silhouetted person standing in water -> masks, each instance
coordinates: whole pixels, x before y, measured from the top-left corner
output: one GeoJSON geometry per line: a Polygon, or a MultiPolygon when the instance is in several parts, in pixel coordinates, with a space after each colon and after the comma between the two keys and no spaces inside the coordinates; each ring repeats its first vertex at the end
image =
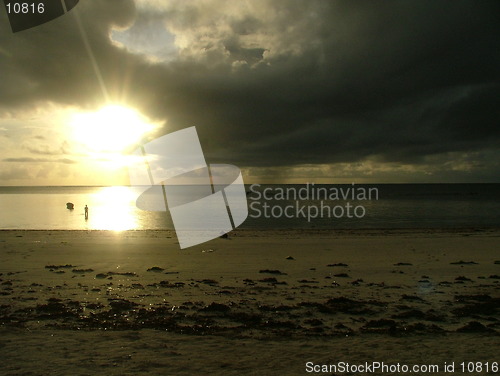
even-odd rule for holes
{"type": "Polygon", "coordinates": [[[88,207],[86,204],[84,210],[85,215],[85,219],[88,219],[88,207]]]}

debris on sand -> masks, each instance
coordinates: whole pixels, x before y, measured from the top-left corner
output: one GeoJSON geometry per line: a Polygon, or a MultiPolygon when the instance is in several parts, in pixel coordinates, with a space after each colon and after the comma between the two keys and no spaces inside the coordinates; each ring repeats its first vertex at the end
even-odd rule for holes
{"type": "Polygon", "coordinates": [[[388,319],[381,319],[377,320],[371,320],[359,329],[363,332],[368,333],[395,333],[397,330],[397,324],[394,320],[388,319]]]}
{"type": "Polygon", "coordinates": [[[322,321],[318,319],[308,319],[303,322],[310,325],[316,327],[319,326],[323,326],[323,321],[322,321]]]}
{"type": "Polygon", "coordinates": [[[279,275],[287,275],[287,274],[282,272],[279,270],[263,269],[265,270],[259,270],[259,273],[263,273],[279,275]]]}
{"type": "Polygon", "coordinates": [[[472,280],[464,276],[459,276],[455,278],[455,281],[465,282],[465,281],[469,282],[472,281],[472,280]]]}
{"type": "Polygon", "coordinates": [[[487,327],[480,323],[476,321],[471,321],[464,326],[456,330],[457,332],[468,333],[479,333],[492,332],[496,332],[492,329],[487,327]]]}
{"type": "Polygon", "coordinates": [[[479,315],[497,315],[500,310],[500,298],[495,298],[487,299],[485,296],[482,301],[473,298],[467,301],[466,300],[467,304],[461,307],[456,308],[452,310],[452,313],[459,317],[471,317],[479,315]]]}
{"type": "Polygon", "coordinates": [[[395,319],[422,319],[425,317],[425,313],[417,309],[412,309],[396,314],[392,315],[391,317],[395,319]]]}
{"type": "Polygon", "coordinates": [[[272,277],[268,277],[270,278],[265,278],[257,281],[259,282],[266,283],[276,285],[287,285],[287,282],[283,281],[278,281],[276,278],[272,277]]]}
{"type": "Polygon", "coordinates": [[[64,265],[46,265],[45,268],[46,269],[56,270],[66,268],[75,268],[75,266],[70,264],[66,264],[64,265]]]}
{"type": "Polygon", "coordinates": [[[473,301],[480,302],[489,301],[493,298],[492,297],[486,294],[480,294],[476,295],[456,295],[454,299],[458,302],[468,302],[473,301]]]}
{"type": "Polygon", "coordinates": [[[87,269],[73,269],[72,272],[75,273],[80,274],[85,273],[89,273],[94,271],[93,269],[89,268],[87,269]]]}
{"type": "Polygon", "coordinates": [[[113,299],[111,300],[110,300],[109,304],[114,311],[126,311],[131,310],[137,307],[139,305],[138,304],[128,300],[124,299],[113,299]]]}
{"type": "Polygon", "coordinates": [[[335,263],[331,264],[328,264],[327,267],[348,267],[348,264],[342,263],[335,263]]]}
{"type": "Polygon", "coordinates": [[[230,307],[224,304],[222,304],[213,302],[210,304],[200,309],[199,311],[204,312],[228,312],[230,311],[230,307]]]}
{"type": "Polygon", "coordinates": [[[134,272],[108,272],[107,274],[112,276],[113,275],[125,276],[138,277],[138,275],[134,272]]]}
{"type": "Polygon", "coordinates": [[[417,301],[423,301],[423,299],[417,296],[413,295],[411,295],[403,294],[401,298],[402,300],[417,301]]]}
{"type": "Polygon", "coordinates": [[[169,281],[165,280],[158,283],[149,284],[146,286],[150,287],[154,287],[171,288],[180,288],[185,286],[185,283],[183,282],[178,282],[172,283],[169,281]]]}
{"type": "Polygon", "coordinates": [[[112,276],[123,276],[134,277],[138,277],[138,275],[134,272],[115,272],[109,271],[111,272],[104,273],[100,273],[95,276],[95,278],[100,279],[109,278],[110,280],[112,276]]]}
{"type": "Polygon", "coordinates": [[[149,272],[160,272],[164,271],[164,268],[159,267],[156,266],[152,267],[146,270],[149,272]]]}
{"type": "Polygon", "coordinates": [[[317,284],[320,282],[313,280],[301,279],[303,280],[298,280],[299,283],[308,284],[317,284]]]}

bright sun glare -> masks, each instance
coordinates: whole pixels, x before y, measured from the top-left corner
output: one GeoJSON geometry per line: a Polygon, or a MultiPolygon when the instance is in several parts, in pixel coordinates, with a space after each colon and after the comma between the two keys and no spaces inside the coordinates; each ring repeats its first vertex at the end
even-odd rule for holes
{"type": "Polygon", "coordinates": [[[73,135],[75,142],[84,145],[90,152],[98,152],[117,153],[122,151],[140,141],[141,137],[155,128],[155,125],[151,123],[142,115],[133,109],[117,105],[109,105],[95,112],[75,114],[71,122],[73,129],[73,135]]]}

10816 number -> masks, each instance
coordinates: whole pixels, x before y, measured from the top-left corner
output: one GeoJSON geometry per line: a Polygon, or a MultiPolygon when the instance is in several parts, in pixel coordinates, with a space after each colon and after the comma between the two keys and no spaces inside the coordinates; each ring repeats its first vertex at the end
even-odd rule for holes
{"type": "Polygon", "coordinates": [[[21,3],[16,2],[12,3],[8,3],[6,4],[7,10],[8,13],[21,14],[29,14],[27,13],[36,14],[40,14],[44,13],[45,9],[44,3],[34,4],[35,3],[28,4],[30,3],[21,3]]]}
{"type": "Polygon", "coordinates": [[[497,373],[499,370],[500,366],[498,362],[462,362],[461,364],[460,362],[461,370],[464,373],[468,372],[471,373],[481,373],[483,372],[490,373],[490,371],[493,373],[497,373]]]}

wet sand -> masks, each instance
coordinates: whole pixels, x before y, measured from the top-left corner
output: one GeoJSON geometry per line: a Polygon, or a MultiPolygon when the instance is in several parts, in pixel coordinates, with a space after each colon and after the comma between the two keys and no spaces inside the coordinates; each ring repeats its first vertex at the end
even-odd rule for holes
{"type": "Polygon", "coordinates": [[[323,363],[376,361],[390,363],[423,364],[470,361],[498,362],[500,323],[500,230],[465,230],[265,231],[235,231],[225,238],[180,251],[173,232],[161,231],[101,232],[97,231],[0,231],[0,357],[5,375],[50,374],[58,375],[131,374],[222,374],[297,375],[306,374],[306,362],[323,363]]]}

